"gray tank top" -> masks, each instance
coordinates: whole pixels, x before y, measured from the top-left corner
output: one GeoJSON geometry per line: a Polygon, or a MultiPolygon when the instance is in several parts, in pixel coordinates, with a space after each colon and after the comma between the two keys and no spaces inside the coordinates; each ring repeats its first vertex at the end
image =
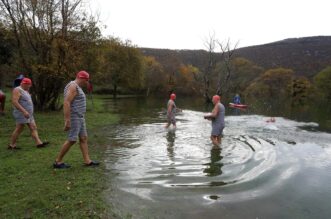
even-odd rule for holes
{"type": "Polygon", "coordinates": [[[216,118],[212,120],[212,125],[215,126],[225,127],[225,123],[224,119],[225,115],[225,108],[223,104],[222,103],[218,103],[219,111],[219,112],[216,118]]]}
{"type": "Polygon", "coordinates": [[[170,116],[174,116],[176,112],[176,105],[174,101],[170,99],[167,104],[167,109],[168,109],[170,104],[173,102],[173,107],[170,113],[169,115],[167,110],[167,115],[170,116]]]}
{"type": "MultiPolygon", "coordinates": [[[[33,114],[34,108],[31,96],[29,92],[25,90],[21,87],[20,86],[16,88],[20,90],[19,91],[21,95],[18,101],[19,104],[31,115],[33,114]]],[[[21,113],[18,109],[14,106],[14,113],[21,113]]]]}
{"type": "Polygon", "coordinates": [[[82,118],[86,112],[86,98],[85,94],[75,81],[70,81],[66,86],[64,90],[64,97],[66,97],[68,90],[68,89],[71,84],[75,84],[76,86],[77,91],[77,95],[76,95],[71,103],[71,118],[75,118],[79,117],[82,118]]]}

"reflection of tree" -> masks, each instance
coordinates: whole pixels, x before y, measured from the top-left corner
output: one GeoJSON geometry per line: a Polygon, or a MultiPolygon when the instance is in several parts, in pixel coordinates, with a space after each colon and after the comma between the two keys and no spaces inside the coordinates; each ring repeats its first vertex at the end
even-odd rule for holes
{"type": "Polygon", "coordinates": [[[212,148],[211,151],[211,157],[210,155],[211,162],[206,164],[207,166],[207,168],[202,171],[208,175],[206,176],[217,176],[222,174],[222,170],[221,169],[223,165],[220,161],[223,157],[222,155],[221,157],[221,149],[219,148],[212,148]]]}
{"type": "Polygon", "coordinates": [[[174,148],[175,140],[176,136],[175,131],[168,131],[166,138],[167,138],[167,150],[168,154],[167,154],[172,161],[174,157],[174,148]]]}

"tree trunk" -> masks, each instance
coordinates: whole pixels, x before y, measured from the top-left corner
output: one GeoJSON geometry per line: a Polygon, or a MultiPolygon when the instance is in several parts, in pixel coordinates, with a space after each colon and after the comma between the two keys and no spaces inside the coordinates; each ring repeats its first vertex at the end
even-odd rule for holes
{"type": "Polygon", "coordinates": [[[113,86],[114,90],[113,91],[113,98],[116,99],[117,97],[117,86],[115,83],[113,86]]]}

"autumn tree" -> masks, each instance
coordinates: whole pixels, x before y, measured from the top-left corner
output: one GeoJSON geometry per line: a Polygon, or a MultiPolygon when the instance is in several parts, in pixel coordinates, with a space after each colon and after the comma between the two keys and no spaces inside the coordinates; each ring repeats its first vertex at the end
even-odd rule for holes
{"type": "Polygon", "coordinates": [[[16,64],[17,68],[22,69],[28,77],[32,78],[33,83],[32,92],[32,96],[37,108],[42,110],[47,109],[56,109],[58,98],[62,90],[64,81],[80,69],[82,55],[89,43],[94,40],[95,36],[88,31],[96,27],[97,22],[93,22],[94,18],[87,15],[84,10],[82,0],[45,0],[41,1],[31,0],[0,0],[0,7],[1,9],[0,18],[5,24],[7,28],[10,28],[15,38],[17,51],[17,60],[16,64]]]}
{"type": "Polygon", "coordinates": [[[164,73],[163,66],[157,61],[156,61],[155,57],[149,56],[144,56],[144,64],[145,80],[145,84],[146,94],[148,97],[150,93],[159,92],[166,92],[167,86],[166,88],[167,80],[166,76],[164,73]]]}
{"type": "Polygon", "coordinates": [[[294,78],[294,72],[290,69],[279,68],[273,69],[268,70],[250,84],[245,91],[245,97],[251,105],[256,104],[264,105],[266,109],[272,108],[277,109],[286,107],[290,107],[291,95],[292,90],[291,90],[293,82],[292,81],[294,78]]]}
{"type": "Polygon", "coordinates": [[[308,104],[308,103],[312,96],[312,85],[310,81],[305,77],[301,76],[303,77],[295,77],[292,81],[290,85],[291,107],[301,107],[308,104]]]}
{"type": "Polygon", "coordinates": [[[112,84],[114,97],[116,97],[119,87],[128,89],[133,90],[141,90],[144,86],[143,61],[143,57],[138,49],[132,45],[129,41],[123,42],[119,39],[114,38],[110,38],[103,41],[103,50],[104,50],[102,66],[102,72],[100,72],[99,79],[100,82],[106,84],[112,84]]]}
{"type": "Polygon", "coordinates": [[[197,79],[197,78],[199,75],[199,69],[196,67],[192,65],[186,65],[182,64],[179,69],[179,74],[178,76],[176,90],[189,95],[198,94],[200,93],[200,84],[197,79]]]}
{"type": "Polygon", "coordinates": [[[327,67],[317,74],[314,78],[314,85],[317,91],[318,91],[317,98],[321,100],[325,99],[327,103],[331,103],[331,66],[327,67]]]}
{"type": "Polygon", "coordinates": [[[8,76],[9,67],[11,63],[12,62],[14,45],[13,38],[10,31],[1,24],[3,23],[0,23],[0,87],[1,89],[4,85],[5,76],[8,76]]]}
{"type": "MultiPolygon", "coordinates": [[[[232,73],[231,76],[231,80],[227,80],[227,87],[228,93],[232,96],[237,93],[241,94],[241,96],[244,95],[244,92],[247,87],[252,83],[254,79],[258,78],[263,72],[264,71],[262,67],[258,66],[250,61],[244,58],[238,58],[240,57],[232,59],[231,62],[231,69],[232,73]]],[[[217,72],[222,72],[226,71],[218,68],[226,68],[221,62],[217,67],[217,72]]],[[[221,76],[220,74],[220,81],[226,81],[226,74],[222,74],[221,76]]],[[[217,75],[214,76],[217,77],[217,75]]]]}

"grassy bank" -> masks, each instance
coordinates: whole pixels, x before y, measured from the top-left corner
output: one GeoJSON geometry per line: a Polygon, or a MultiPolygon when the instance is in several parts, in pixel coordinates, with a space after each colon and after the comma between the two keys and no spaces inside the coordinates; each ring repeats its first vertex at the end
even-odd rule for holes
{"type": "MultiPolygon", "coordinates": [[[[15,123],[11,115],[11,107],[9,102],[10,98],[8,93],[7,98],[6,115],[0,117],[0,183],[1,187],[0,192],[0,218],[100,218],[112,216],[111,210],[104,202],[101,194],[105,187],[104,164],[96,168],[84,167],[81,153],[78,144],[74,145],[65,157],[65,162],[71,164],[72,168],[64,170],[54,170],[51,166],[62,145],[66,138],[66,134],[63,130],[64,121],[62,112],[36,113],[36,120],[40,138],[51,142],[50,146],[46,148],[38,149],[34,146],[34,143],[29,134],[28,128],[26,127],[19,139],[17,145],[23,149],[16,151],[7,150],[7,146],[11,133],[15,127],[15,123]]],[[[113,124],[117,122],[117,117],[111,114],[103,109],[103,102],[101,98],[94,97],[92,108],[91,100],[88,101],[87,124],[89,136],[90,157],[102,161],[103,153],[105,149],[102,145],[103,139],[94,134],[96,130],[100,127],[113,124]]]]}

